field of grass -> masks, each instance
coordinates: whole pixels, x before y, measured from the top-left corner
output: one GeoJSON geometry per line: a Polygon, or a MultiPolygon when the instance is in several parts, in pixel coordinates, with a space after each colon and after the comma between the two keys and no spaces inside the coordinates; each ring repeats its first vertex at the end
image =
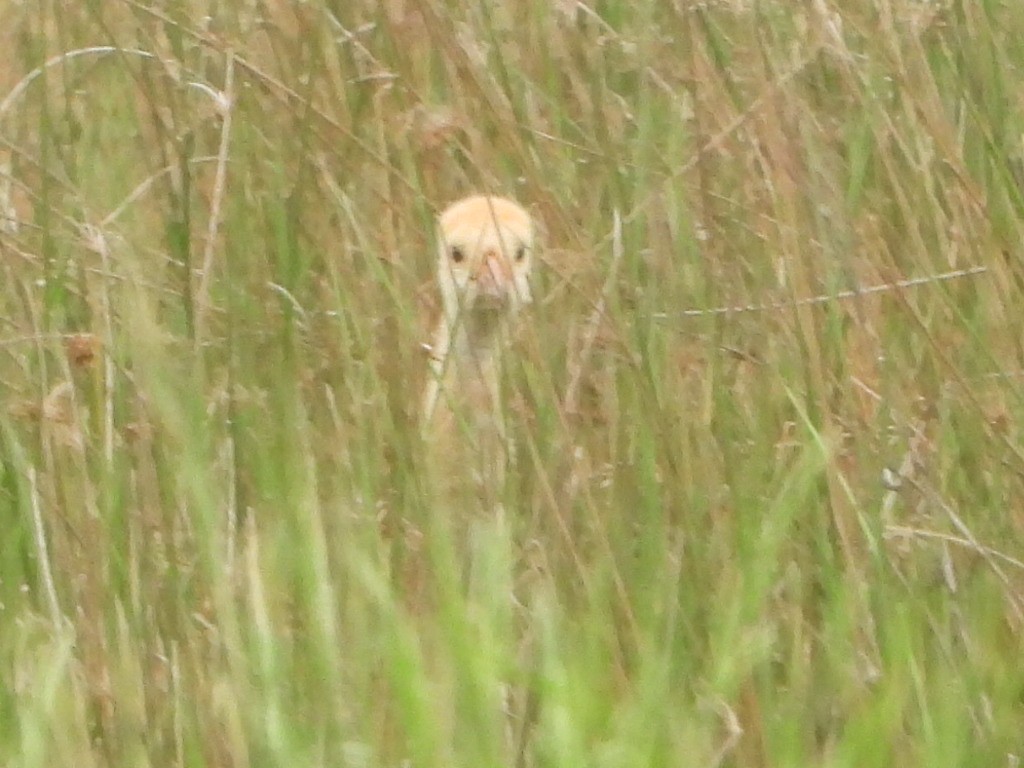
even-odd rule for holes
{"type": "Polygon", "coordinates": [[[0,764],[7,766],[346,766],[352,768],[711,766],[1017,766],[1024,760],[1024,79],[1024,3],[989,0],[580,0],[0,1],[0,565],[0,764]],[[530,209],[544,231],[534,302],[513,339],[502,384],[516,459],[503,491],[503,512],[431,486],[431,447],[416,427],[432,310],[433,216],[451,200],[475,190],[511,195],[530,209]]]}

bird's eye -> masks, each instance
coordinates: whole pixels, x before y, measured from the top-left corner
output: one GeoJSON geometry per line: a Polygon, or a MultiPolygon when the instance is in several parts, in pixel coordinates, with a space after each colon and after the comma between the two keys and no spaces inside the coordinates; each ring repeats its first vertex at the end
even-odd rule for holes
{"type": "Polygon", "coordinates": [[[456,263],[460,263],[464,260],[465,256],[463,250],[456,246],[451,248],[451,256],[452,260],[456,263]]]}
{"type": "Polygon", "coordinates": [[[515,261],[520,262],[525,258],[526,250],[525,246],[520,245],[517,249],[515,253],[515,261]]]}

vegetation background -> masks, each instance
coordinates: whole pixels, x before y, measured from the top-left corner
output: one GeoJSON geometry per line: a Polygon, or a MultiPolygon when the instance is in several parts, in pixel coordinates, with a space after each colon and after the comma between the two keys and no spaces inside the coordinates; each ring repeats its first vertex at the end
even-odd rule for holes
{"type": "Polygon", "coordinates": [[[1024,755],[1024,532],[1022,187],[1024,4],[991,0],[718,0],[309,1],[0,0],[0,763],[10,766],[777,766],[1019,765],[1024,755]],[[484,189],[524,202],[545,229],[536,303],[518,332],[504,386],[518,456],[501,515],[432,493],[415,420],[432,304],[433,215],[453,198],[484,189]],[[754,304],[750,312],[685,312],[754,304]],[[920,281],[853,296],[860,288],[920,281]]]}

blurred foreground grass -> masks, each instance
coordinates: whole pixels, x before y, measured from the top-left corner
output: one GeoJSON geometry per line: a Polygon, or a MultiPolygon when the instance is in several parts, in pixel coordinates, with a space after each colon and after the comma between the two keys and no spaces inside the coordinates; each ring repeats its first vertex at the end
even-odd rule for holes
{"type": "Polygon", "coordinates": [[[0,3],[0,555],[0,763],[13,766],[167,765],[520,766],[1017,765],[1024,754],[1024,553],[1021,263],[1024,5],[991,1],[607,2],[146,2],[0,3]],[[536,303],[517,337],[506,386],[518,458],[501,516],[430,493],[416,413],[431,306],[432,216],[452,198],[478,189],[514,196],[532,209],[546,234],[536,303]],[[972,274],[838,301],[694,317],[683,310],[787,301],[977,268],[972,274]]]}

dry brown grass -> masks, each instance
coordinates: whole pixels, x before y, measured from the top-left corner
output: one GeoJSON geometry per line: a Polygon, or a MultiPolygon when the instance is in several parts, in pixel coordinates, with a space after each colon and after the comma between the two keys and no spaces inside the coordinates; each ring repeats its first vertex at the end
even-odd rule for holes
{"type": "Polygon", "coordinates": [[[1013,85],[1024,60],[1024,10],[995,2],[701,3],[451,3],[429,0],[324,4],[86,3],[38,6],[0,1],[0,277],[0,622],[0,760],[22,766],[153,764],[518,765],[617,764],[804,765],[999,764],[1020,759],[1022,538],[1020,109],[1013,85]],[[449,509],[426,492],[422,444],[416,427],[437,210],[470,190],[509,195],[525,203],[544,231],[536,301],[501,384],[521,470],[503,489],[507,520],[480,523],[473,539],[457,522],[480,510],[449,509]],[[519,694],[512,717],[500,712],[504,684],[519,694]],[[885,284],[893,288],[850,298],[848,291],[885,284]],[[750,304],[758,311],[695,313],[750,304]]]}

